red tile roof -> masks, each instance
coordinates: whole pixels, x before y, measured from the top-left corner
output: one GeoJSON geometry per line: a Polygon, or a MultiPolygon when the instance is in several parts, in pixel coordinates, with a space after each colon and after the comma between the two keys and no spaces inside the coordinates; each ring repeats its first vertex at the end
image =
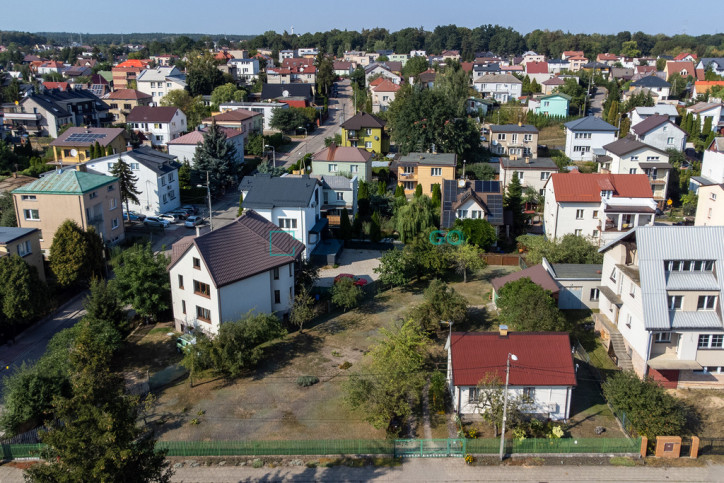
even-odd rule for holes
{"type": "Polygon", "coordinates": [[[597,203],[601,202],[600,192],[604,190],[613,190],[613,198],[652,198],[653,194],[646,174],[606,174],[598,173],[582,174],[576,170],[569,173],[556,173],[551,176],[549,182],[553,183],[556,202],[584,202],[597,203]]]}
{"type": "Polygon", "coordinates": [[[387,79],[386,79],[378,85],[372,88],[373,91],[378,92],[397,92],[401,87],[398,85],[387,79]]]}
{"type": "Polygon", "coordinates": [[[373,87],[381,84],[385,79],[384,77],[380,76],[373,80],[369,83],[369,87],[373,87]]]}
{"type": "Polygon", "coordinates": [[[602,61],[615,61],[619,60],[619,56],[609,53],[602,53],[597,55],[597,61],[601,62],[602,61]]]}
{"type": "MultiPolygon", "coordinates": [[[[166,144],[173,145],[196,145],[203,142],[203,136],[208,131],[208,127],[204,129],[192,131],[184,135],[170,141],[166,144]]],[[[240,130],[218,126],[221,131],[226,135],[227,139],[229,139],[243,134],[240,130]]]]}
{"type": "Polygon", "coordinates": [[[651,65],[647,65],[643,66],[639,65],[640,66],[636,66],[636,72],[640,74],[647,73],[655,73],[656,71],[656,66],[651,65]]]}
{"type": "Polygon", "coordinates": [[[689,61],[667,61],[666,66],[667,76],[671,77],[670,76],[675,73],[680,73],[684,70],[686,71],[686,75],[680,74],[685,77],[689,75],[696,77],[696,70],[693,62],[689,61]]]}
{"type": "Polygon", "coordinates": [[[554,77],[552,78],[547,80],[541,83],[544,85],[564,85],[565,83],[564,79],[563,79],[559,77],[554,77]]]}
{"type": "Polygon", "coordinates": [[[43,86],[47,88],[48,89],[58,89],[62,91],[67,91],[69,88],[69,83],[67,82],[55,82],[45,81],[47,82],[43,82],[43,86]]]}
{"type": "Polygon", "coordinates": [[[542,62],[527,62],[525,65],[525,69],[527,74],[548,74],[548,63],[544,61],[542,62]]]}
{"type": "Polygon", "coordinates": [[[560,332],[509,332],[507,337],[501,337],[497,332],[481,333],[462,333],[456,332],[451,334],[450,342],[453,383],[457,386],[475,386],[481,380],[490,375],[504,382],[506,374],[506,362],[509,353],[517,356],[518,361],[511,361],[509,382],[513,386],[576,386],[576,377],[573,363],[569,334],[560,332]]]}
{"type": "Polygon", "coordinates": [[[697,59],[697,55],[695,54],[691,54],[687,52],[685,52],[677,55],[674,59],[675,61],[679,61],[684,59],[688,56],[691,55],[691,57],[695,60],[697,59]]]}
{"type": "Polygon", "coordinates": [[[558,283],[553,278],[545,269],[541,264],[538,264],[520,271],[509,274],[502,277],[495,278],[490,281],[497,293],[505,284],[524,278],[529,278],[530,280],[544,289],[549,291],[553,294],[557,294],[560,290],[558,283]]]}
{"type": "Polygon", "coordinates": [[[150,62],[149,60],[130,59],[121,63],[113,68],[139,68],[144,69],[150,62]]]}
{"type": "Polygon", "coordinates": [[[469,73],[470,72],[472,72],[474,64],[473,62],[461,62],[461,66],[462,70],[469,73]]]}
{"type": "Polygon", "coordinates": [[[301,66],[313,66],[316,59],[304,58],[284,58],[281,67],[285,68],[289,68],[301,66]]]}
{"type": "Polygon", "coordinates": [[[564,51],[563,54],[564,56],[569,57],[574,57],[578,56],[579,57],[583,57],[584,55],[584,51],[564,51]]]}

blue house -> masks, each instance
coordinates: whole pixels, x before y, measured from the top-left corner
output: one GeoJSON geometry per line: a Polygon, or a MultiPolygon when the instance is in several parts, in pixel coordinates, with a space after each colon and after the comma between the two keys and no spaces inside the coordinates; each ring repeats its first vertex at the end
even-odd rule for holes
{"type": "Polygon", "coordinates": [[[544,114],[549,116],[562,117],[567,117],[569,113],[569,106],[571,99],[571,97],[565,94],[559,93],[555,93],[539,98],[540,105],[535,110],[535,114],[544,114]]]}

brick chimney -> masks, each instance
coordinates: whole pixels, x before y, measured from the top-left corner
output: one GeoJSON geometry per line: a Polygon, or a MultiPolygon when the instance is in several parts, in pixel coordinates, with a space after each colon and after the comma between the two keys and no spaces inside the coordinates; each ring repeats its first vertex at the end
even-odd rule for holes
{"type": "Polygon", "coordinates": [[[503,324],[502,324],[500,325],[499,326],[499,333],[500,337],[505,338],[509,337],[508,336],[508,326],[503,324]]]}

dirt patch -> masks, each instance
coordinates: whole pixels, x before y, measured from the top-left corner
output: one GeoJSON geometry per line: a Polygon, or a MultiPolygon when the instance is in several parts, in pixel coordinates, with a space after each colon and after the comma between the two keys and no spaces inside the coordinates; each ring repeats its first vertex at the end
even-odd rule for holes
{"type": "Polygon", "coordinates": [[[690,430],[695,434],[701,437],[718,438],[724,437],[724,411],[721,410],[724,406],[724,395],[721,391],[715,390],[682,389],[671,391],[674,395],[682,399],[695,411],[698,421],[698,426],[690,425],[690,430]]]}

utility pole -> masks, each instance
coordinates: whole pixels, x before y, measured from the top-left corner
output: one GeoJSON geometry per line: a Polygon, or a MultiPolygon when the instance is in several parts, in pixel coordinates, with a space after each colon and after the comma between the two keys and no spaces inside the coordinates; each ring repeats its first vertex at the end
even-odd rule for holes
{"type": "Polygon", "coordinates": [[[518,360],[517,356],[511,353],[508,353],[506,367],[506,377],[504,397],[504,408],[502,420],[501,436],[500,445],[500,460],[502,461],[504,457],[504,449],[505,433],[507,414],[508,389],[509,381],[510,367],[510,363],[511,359],[515,361],[518,360]]]}

